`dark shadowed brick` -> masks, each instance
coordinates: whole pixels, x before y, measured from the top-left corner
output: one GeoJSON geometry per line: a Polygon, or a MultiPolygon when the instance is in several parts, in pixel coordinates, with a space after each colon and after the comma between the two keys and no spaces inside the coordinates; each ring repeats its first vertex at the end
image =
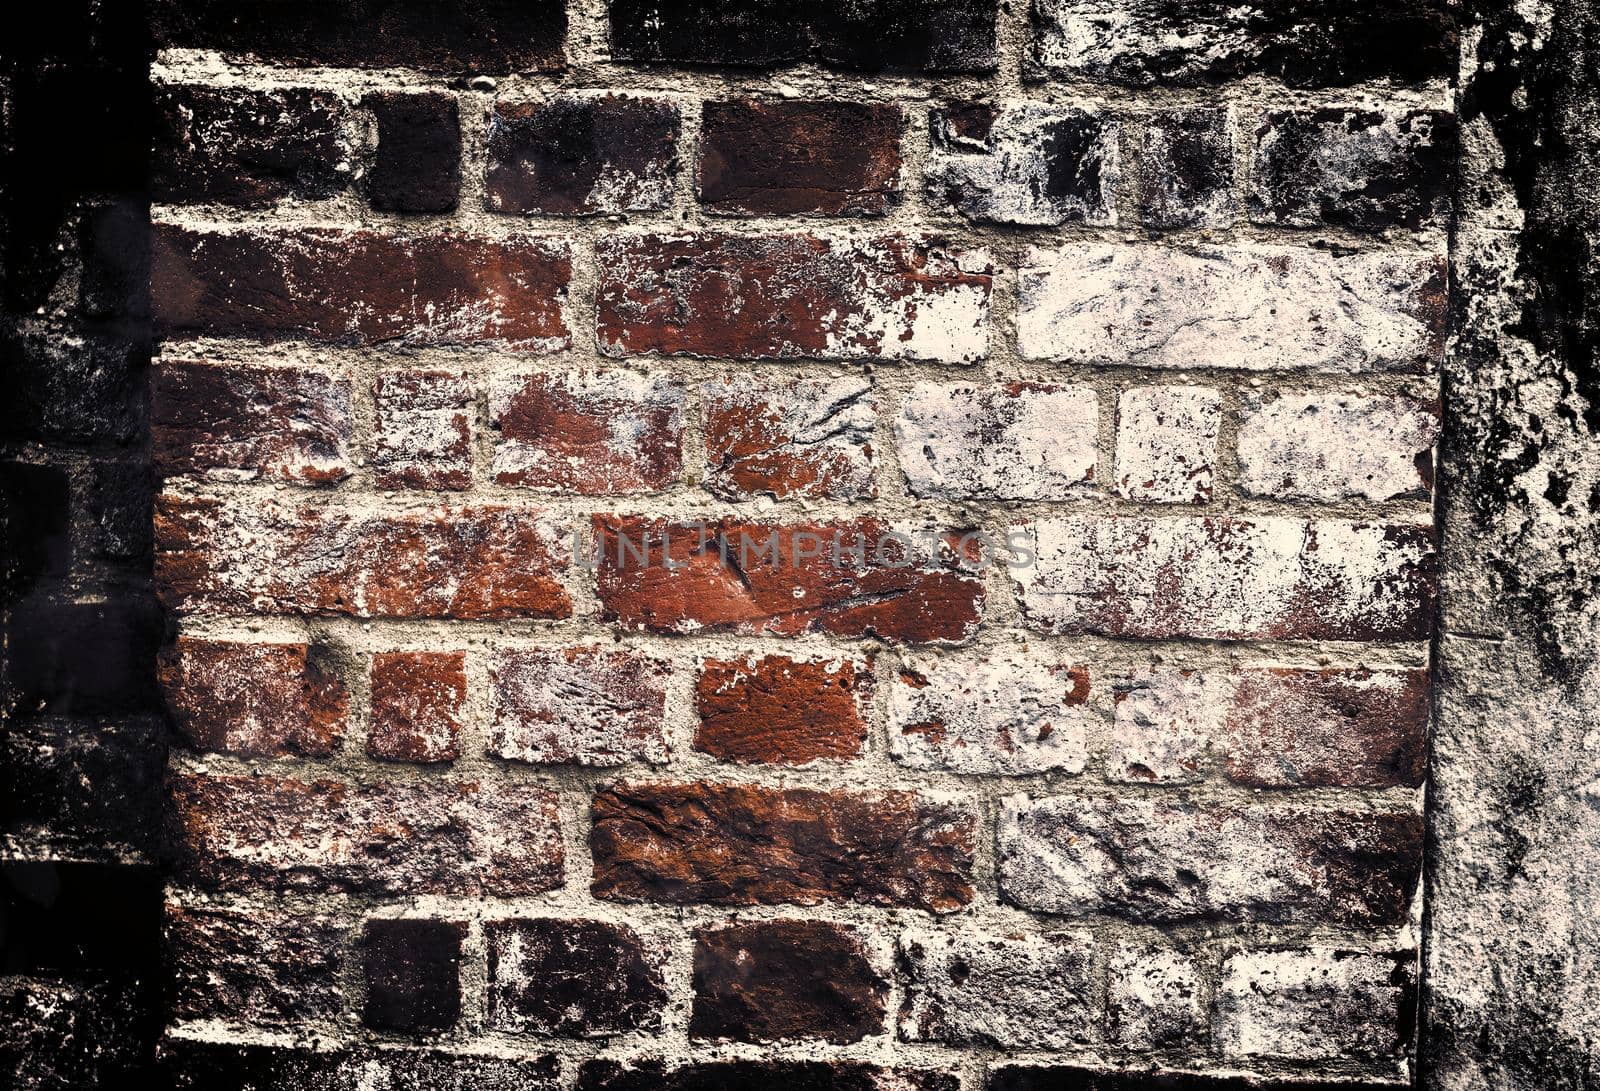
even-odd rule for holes
{"type": "Polygon", "coordinates": [[[675,147],[680,123],[678,108],[670,101],[609,93],[560,94],[542,102],[497,102],[491,121],[487,152],[485,205],[490,211],[571,215],[655,210],[666,207],[672,197],[672,180],[677,168],[675,147]]]}
{"type": "Polygon", "coordinates": [[[100,556],[120,560],[147,558],[153,545],[153,473],[148,463],[139,459],[127,461],[98,460],[93,469],[89,494],[89,509],[95,524],[95,549],[100,556]]]}
{"type": "Polygon", "coordinates": [[[460,188],[461,133],[456,96],[440,92],[379,92],[366,95],[361,102],[376,121],[377,145],[363,187],[373,208],[408,213],[431,213],[448,211],[456,207],[460,188]]]}
{"type": "MultiPolygon", "coordinates": [[[[62,861],[10,861],[0,864],[0,920],[5,921],[4,942],[0,944],[0,975],[27,974],[151,973],[157,970],[160,954],[161,880],[151,867],[62,861]]],[[[5,1019],[0,1016],[0,1040],[4,1035],[5,1019]]]]}
{"type": "Polygon", "coordinates": [[[1139,202],[1144,225],[1164,229],[1194,226],[1226,226],[1235,217],[1237,202],[1234,194],[1233,125],[1231,112],[1226,108],[1198,107],[1157,111],[1148,118],[1142,141],[1139,172],[1139,202]]]}
{"type": "Polygon", "coordinates": [[[0,438],[128,443],[141,433],[147,348],[133,341],[98,335],[62,337],[8,327],[0,332],[0,438]]]}
{"type": "Polygon", "coordinates": [[[369,1028],[410,1033],[435,1033],[454,1027],[461,1014],[460,968],[467,925],[461,922],[431,919],[374,919],[365,923],[363,939],[366,992],[362,1021],[369,1028]]]}
{"type": "Polygon", "coordinates": [[[484,927],[489,950],[488,1023],[495,1030],[569,1037],[589,1037],[657,1027],[667,995],[662,976],[662,953],[629,929],[605,921],[550,919],[491,920],[484,927]]]}
{"type": "Polygon", "coordinates": [[[297,1026],[307,1021],[338,1017],[344,1000],[340,977],[347,926],[334,918],[265,910],[235,910],[171,906],[167,909],[165,926],[168,956],[173,968],[172,995],[173,1015],[180,1019],[214,1019],[269,1026],[297,1026]]]}
{"type": "Polygon", "coordinates": [[[42,579],[58,579],[66,575],[70,561],[69,522],[70,483],[66,471],[58,467],[20,463],[0,463],[0,605],[19,598],[42,579]]]}
{"type": "Polygon", "coordinates": [[[164,633],[160,609],[149,599],[128,597],[104,602],[52,603],[29,600],[17,605],[10,617],[5,659],[9,685],[8,708],[24,714],[42,713],[66,715],[152,712],[160,709],[160,695],[155,683],[156,651],[164,633]]]}
{"type": "Polygon", "coordinates": [[[50,719],[15,721],[8,732],[0,733],[0,828],[37,849],[47,847],[65,857],[93,859],[103,854],[145,853],[154,849],[158,838],[162,779],[167,753],[166,730],[157,720],[64,720],[50,719]]]}
{"type": "Polygon", "coordinates": [[[1394,1083],[1326,1082],[1313,1078],[1264,1079],[1255,1077],[1219,1076],[1173,1072],[1112,1072],[1065,1066],[1030,1066],[1002,1065],[990,1069],[985,1091],[1394,1091],[1399,1085],[1394,1083]]]}
{"type": "Polygon", "coordinates": [[[758,1088],[762,1091],[959,1091],[960,1083],[957,1074],[923,1069],[888,1069],[860,1062],[790,1061],[736,1061],[703,1063],[671,1067],[660,1061],[621,1062],[609,1060],[587,1061],[580,1070],[578,1091],[751,1091],[758,1088]]]}
{"type": "Polygon", "coordinates": [[[79,287],[79,304],[84,317],[96,320],[143,320],[149,313],[150,210],[141,196],[96,202],[83,211],[78,234],[83,262],[79,287]]]}
{"type": "Polygon", "coordinates": [[[387,1091],[554,1091],[561,1084],[558,1058],[544,1053],[518,1059],[411,1049],[351,1049],[323,1052],[299,1046],[240,1045],[171,1038],[162,1043],[159,1070],[171,1091],[363,1091],[377,1087],[387,1091]]]}

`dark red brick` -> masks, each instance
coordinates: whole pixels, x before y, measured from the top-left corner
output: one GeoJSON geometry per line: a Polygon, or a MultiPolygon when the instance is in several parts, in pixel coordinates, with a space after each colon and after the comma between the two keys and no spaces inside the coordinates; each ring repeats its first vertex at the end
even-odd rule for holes
{"type": "Polygon", "coordinates": [[[870,381],[860,378],[774,381],[747,374],[701,385],[706,466],[701,485],[720,497],[742,501],[767,494],[775,498],[808,497],[849,500],[874,497],[874,434],[878,408],[870,381]]]}
{"type": "Polygon", "coordinates": [[[349,928],[335,918],[266,910],[237,910],[169,905],[166,914],[166,939],[173,970],[172,1011],[178,1019],[221,1020],[252,1025],[297,1027],[311,1021],[338,1018],[344,1001],[341,981],[342,951],[349,928]]]}
{"type": "Polygon", "coordinates": [[[441,762],[454,760],[460,755],[459,736],[465,714],[467,687],[465,652],[380,652],[373,656],[370,678],[371,718],[367,742],[367,754],[380,759],[413,762],[441,762]]]}
{"type": "Polygon", "coordinates": [[[437,1033],[451,1029],[460,1018],[462,1002],[460,977],[467,926],[462,922],[419,918],[383,918],[367,920],[362,937],[366,993],[362,1019],[364,1025],[373,1029],[415,1034],[437,1033]]]}
{"type": "Polygon", "coordinates": [[[376,209],[407,213],[437,213],[455,209],[459,197],[462,142],[457,98],[444,92],[374,92],[362,98],[362,106],[371,113],[376,124],[377,142],[363,185],[369,203],[376,209]]]}
{"type": "Polygon", "coordinates": [[[706,660],[702,665],[696,688],[696,707],[699,719],[693,747],[722,760],[746,763],[802,764],[820,759],[850,759],[860,754],[868,733],[866,714],[873,687],[870,663],[860,665],[850,660],[801,660],[775,655],[739,661],[706,660]]]}
{"type": "Polygon", "coordinates": [[[603,921],[548,919],[493,920],[484,924],[488,949],[488,1025],[498,1031],[574,1037],[605,1035],[658,1027],[667,996],[662,974],[664,951],[644,941],[630,929],[603,921]]]}
{"type": "Polygon", "coordinates": [[[348,693],[336,672],[322,661],[322,655],[302,643],[253,643],[211,640],[180,636],[161,656],[160,677],[170,711],[181,734],[191,747],[251,757],[328,757],[335,753],[345,730],[349,709],[348,693]]]}

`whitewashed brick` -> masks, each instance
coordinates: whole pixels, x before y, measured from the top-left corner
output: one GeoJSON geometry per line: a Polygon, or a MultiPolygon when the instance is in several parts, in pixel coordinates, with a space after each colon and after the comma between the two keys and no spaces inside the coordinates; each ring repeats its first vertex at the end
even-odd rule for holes
{"type": "Polygon", "coordinates": [[[1153,386],[1126,390],[1119,397],[1116,448],[1116,492],[1126,499],[1174,503],[1196,503],[1210,500],[1213,496],[1216,451],[1222,416],[1220,395],[1213,389],[1182,386],[1153,386]]]}
{"type": "Polygon", "coordinates": [[[1174,1047],[1205,1039],[1206,1032],[1206,1005],[1204,975],[1197,955],[1161,944],[1121,943],[1108,956],[1108,1033],[1112,1043],[1125,1049],[1147,1051],[1174,1047]]]}
{"type": "Polygon", "coordinates": [[[1347,499],[1384,500],[1405,496],[1427,496],[1432,486],[1432,449],[1439,432],[1438,413],[1424,403],[1406,397],[1308,394],[1283,396],[1246,410],[1240,422],[1238,445],[1241,489],[1248,494],[1286,499],[1335,500],[1347,499]]]}

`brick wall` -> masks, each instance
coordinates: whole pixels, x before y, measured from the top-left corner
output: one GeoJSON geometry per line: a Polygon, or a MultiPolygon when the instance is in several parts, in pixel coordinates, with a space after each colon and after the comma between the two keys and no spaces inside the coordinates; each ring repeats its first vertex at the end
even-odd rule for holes
{"type": "Polygon", "coordinates": [[[1455,40],[1445,5],[1208,8],[1178,28],[1156,2],[740,4],[610,2],[223,5],[157,3],[150,300],[160,349],[150,379],[156,585],[174,630],[156,667],[179,744],[169,765],[166,947],[173,980],[164,1062],[177,1086],[632,1088],[1204,1089],[1402,1084],[1410,1072],[1434,583],[1431,489],[1444,335],[1455,40]]]}

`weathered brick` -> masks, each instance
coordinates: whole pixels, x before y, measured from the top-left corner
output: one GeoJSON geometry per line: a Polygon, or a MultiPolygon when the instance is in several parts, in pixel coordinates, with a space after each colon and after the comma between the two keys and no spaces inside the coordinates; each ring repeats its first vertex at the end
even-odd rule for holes
{"type": "Polygon", "coordinates": [[[0,436],[10,439],[66,440],[126,444],[146,434],[143,400],[147,386],[145,367],[149,349],[131,340],[110,336],[65,334],[35,329],[19,329],[8,323],[0,332],[0,422],[0,436]]]}
{"type": "Polygon", "coordinates": [[[990,1068],[984,1087],[988,1091],[1088,1091],[1392,1091],[1397,1085],[1391,1082],[1354,1082],[1341,1078],[1327,1080],[1297,1075],[1278,1078],[1264,1078],[1256,1076],[1214,1075],[1168,1070],[1110,1070],[1065,1066],[998,1065],[990,1068]]]}
{"type": "Polygon", "coordinates": [[[301,1026],[311,1021],[335,1019],[342,1013],[343,993],[340,976],[348,927],[333,917],[266,910],[235,910],[168,906],[165,926],[168,956],[172,966],[172,1013],[179,1019],[218,1020],[254,1025],[301,1026]]]}
{"type": "Polygon", "coordinates": [[[370,458],[376,486],[383,489],[414,489],[459,490],[470,488],[473,476],[474,407],[475,385],[467,373],[433,370],[386,371],[374,378],[372,386],[375,417],[370,458]]]}
{"type": "Polygon", "coordinates": [[[693,747],[724,761],[799,765],[821,759],[847,760],[861,754],[868,732],[867,712],[874,684],[869,664],[848,660],[799,660],[778,654],[735,661],[707,660],[702,663],[695,693],[698,722],[693,747]]]}
{"type": "Polygon", "coordinates": [[[1250,172],[1249,210],[1253,222],[1304,227],[1335,226],[1371,231],[1394,227],[1417,228],[1434,224],[1450,210],[1450,191],[1457,156],[1453,115],[1435,110],[1370,110],[1324,108],[1311,110],[1276,110],[1263,113],[1256,124],[1250,172]]]}
{"type": "Polygon", "coordinates": [[[376,5],[359,0],[330,4],[314,0],[240,3],[235,0],[155,0],[150,10],[152,37],[158,46],[215,50],[279,63],[341,67],[400,67],[439,71],[555,71],[565,67],[566,5],[560,0],[399,0],[376,5]]]}
{"type": "Polygon", "coordinates": [[[801,235],[753,237],[704,234],[607,237],[596,243],[598,340],[607,355],[663,354],[739,358],[790,358],[922,360],[969,364],[986,356],[992,266],[982,251],[954,252],[934,237],[894,235],[868,239],[831,239],[801,235]]]}
{"type": "Polygon", "coordinates": [[[551,524],[538,514],[494,506],[442,509],[392,514],[362,514],[340,509],[295,507],[237,499],[183,499],[168,495],[158,499],[156,581],[167,607],[183,612],[316,613],[365,617],[545,618],[570,616],[571,602],[557,575],[567,564],[567,547],[551,524]]]}
{"type": "Polygon", "coordinates": [[[106,600],[61,602],[33,596],[13,606],[6,619],[6,639],[0,646],[8,694],[5,709],[45,715],[137,714],[159,712],[163,706],[156,676],[157,653],[164,636],[160,606],[145,595],[126,593],[106,600]]]}
{"type": "Polygon", "coordinates": [[[903,935],[899,948],[907,990],[898,1023],[901,1039],[998,1048],[1072,1049],[1099,1040],[1100,1005],[1092,935],[1086,932],[1055,932],[1042,935],[985,935],[917,929],[903,935]]]}
{"type": "Polygon", "coordinates": [[[976,222],[1036,226],[1078,223],[1109,227],[1117,222],[1116,193],[1119,174],[1120,123],[1097,110],[1061,105],[1021,102],[999,106],[965,101],[931,111],[929,121],[931,148],[924,179],[930,199],[976,222]]]}
{"type": "Polygon", "coordinates": [[[1431,630],[1436,555],[1426,526],[1300,520],[1286,517],[1162,519],[1082,516],[1034,523],[1032,530],[1033,563],[1013,569],[1026,624],[1054,633],[1091,633],[1134,638],[1423,640],[1431,630]]]}
{"type": "Polygon", "coordinates": [[[1293,803],[1264,805],[1202,804],[1180,798],[1061,796],[1033,799],[1018,795],[1003,801],[998,834],[998,872],[1002,896],[1010,903],[1033,910],[1074,915],[1100,912],[1154,924],[1206,919],[1276,922],[1329,922],[1357,926],[1399,923],[1407,912],[1421,867],[1422,816],[1407,810],[1320,810],[1293,803]]]}
{"type": "Polygon", "coordinates": [[[1393,955],[1324,948],[1295,950],[1241,951],[1224,960],[1217,998],[1217,1041],[1223,1056],[1235,1060],[1272,1059],[1323,1063],[1350,1062],[1374,1074],[1399,1075],[1410,1044],[1414,956],[1409,953],[1393,955]]]}
{"type": "Polygon", "coordinates": [[[975,814],[959,803],[937,801],[904,791],[860,792],[770,788],[750,785],[629,783],[611,786],[595,795],[590,843],[594,862],[593,895],[617,900],[726,905],[845,902],[946,912],[967,904],[973,898],[972,873],[977,828],[975,814]]]}
{"type": "Polygon", "coordinates": [[[362,937],[365,998],[361,1021],[368,1028],[414,1034],[437,1033],[451,1029],[460,1018],[462,1005],[461,974],[466,927],[463,922],[422,918],[387,918],[367,920],[362,937]]]}
{"type": "Polygon", "coordinates": [[[335,93],[302,88],[254,89],[180,85],[163,87],[156,92],[154,146],[150,159],[152,200],[167,203],[218,203],[249,208],[265,207],[287,197],[311,200],[333,197],[350,185],[355,156],[346,132],[349,110],[335,93]]]}
{"type": "Polygon", "coordinates": [[[487,788],[474,782],[431,782],[353,785],[327,780],[308,782],[269,776],[179,774],[170,778],[170,841],[178,879],[211,890],[269,889],[326,893],[349,891],[384,895],[436,893],[520,896],[560,886],[564,868],[555,792],[538,786],[502,783],[487,788]]]}
{"type": "Polygon", "coordinates": [[[1116,492],[1126,499],[1171,503],[1202,503],[1212,499],[1217,445],[1222,420],[1221,397],[1215,389],[1183,386],[1149,386],[1124,390],[1119,397],[1116,439],[1116,492]]]}
{"type": "Polygon", "coordinates": [[[741,374],[701,385],[706,463],[702,484],[708,491],[730,500],[748,500],[764,494],[779,499],[806,497],[849,500],[875,497],[873,437],[877,408],[870,381],[858,378],[776,381],[741,374]]]}
{"type": "Polygon", "coordinates": [[[663,1061],[638,1061],[627,1063],[611,1060],[585,1061],[580,1071],[578,1091],[749,1091],[752,1087],[772,1091],[959,1091],[960,1080],[956,1074],[924,1069],[890,1069],[856,1061],[750,1060],[692,1063],[671,1068],[663,1061]]]}
{"type": "Polygon", "coordinates": [[[222,481],[271,478],[308,484],[336,483],[350,474],[349,444],[352,426],[350,382],[317,371],[287,366],[256,366],[212,361],[168,359],[158,362],[152,369],[152,413],[153,460],[165,476],[195,474],[222,481]]]}
{"type": "Polygon", "coordinates": [[[650,63],[666,62],[764,67],[805,60],[846,69],[907,69],[934,72],[983,72],[996,67],[995,0],[869,0],[844,6],[816,0],[740,9],[710,0],[665,3],[655,0],[609,0],[612,54],[617,60],[650,63]]]}
{"type": "Polygon", "coordinates": [[[1081,496],[1095,481],[1098,456],[1098,399],[1092,387],[1021,382],[1002,384],[949,384],[918,382],[907,395],[894,422],[901,465],[911,492],[922,497],[1051,500],[1081,496]]]}
{"type": "Polygon", "coordinates": [[[396,651],[376,653],[372,659],[369,684],[371,712],[366,746],[367,754],[380,759],[421,763],[451,761],[460,756],[459,736],[466,711],[467,684],[465,652],[396,651]]]}
{"type": "Polygon", "coordinates": [[[484,924],[488,953],[488,1026],[494,1030],[568,1037],[593,1037],[658,1028],[667,996],[663,978],[664,948],[625,927],[603,921],[541,918],[494,920],[484,924]]]}
{"type": "Polygon", "coordinates": [[[322,1051],[302,1045],[238,1045],[167,1036],[161,1047],[160,1074],[173,1091],[218,1091],[223,1088],[251,1091],[291,1087],[301,1091],[371,1091],[374,1087],[390,1091],[554,1091],[562,1085],[559,1059],[553,1055],[536,1053],[520,1059],[433,1050],[356,1048],[322,1051]]]}
{"type": "Polygon", "coordinates": [[[603,618],[630,628],[681,634],[710,629],[752,634],[793,635],[816,631],[845,636],[876,635],[884,639],[920,643],[964,641],[975,632],[982,614],[985,587],[975,571],[964,570],[944,541],[933,551],[887,524],[874,519],[808,524],[755,524],[728,519],[689,524],[635,516],[595,516],[596,582],[603,618]],[[864,544],[865,554],[858,558],[851,550],[864,544]]]}
{"type": "Polygon", "coordinates": [[[167,731],[159,721],[144,719],[129,721],[28,720],[14,714],[9,730],[0,737],[0,834],[35,853],[69,859],[92,859],[103,854],[116,858],[152,854],[159,846],[161,785],[167,756],[167,731]]]}
{"type": "Polygon", "coordinates": [[[1147,119],[1141,140],[1139,204],[1143,225],[1160,229],[1191,227],[1226,227],[1234,221],[1238,207],[1234,192],[1234,117],[1229,107],[1193,107],[1158,110],[1147,119]]]}
{"type": "Polygon", "coordinates": [[[565,303],[572,262],[567,242],[523,234],[486,238],[451,232],[402,237],[335,228],[189,227],[158,223],[154,230],[151,295],[158,332],[170,337],[202,335],[372,343],[398,340],[416,346],[491,343],[512,351],[556,352],[570,346],[565,303]]]}
{"type": "Polygon", "coordinates": [[[1247,406],[1241,417],[1238,436],[1239,487],[1248,494],[1284,499],[1339,500],[1352,498],[1378,501],[1402,497],[1429,496],[1433,483],[1433,448],[1440,430],[1439,408],[1407,397],[1319,394],[1290,395],[1247,406]]]}
{"type": "Polygon", "coordinates": [[[682,478],[683,386],[672,379],[617,369],[596,372],[520,373],[498,375],[489,385],[490,426],[498,432],[492,463],[496,483],[586,495],[650,492],[666,488],[682,478]]]}
{"type": "Polygon", "coordinates": [[[913,769],[945,768],[956,772],[983,774],[1025,774],[1055,771],[1078,774],[1086,767],[1090,728],[1099,715],[1087,705],[1091,681],[1087,667],[1055,664],[1015,653],[998,653],[980,661],[919,658],[902,662],[889,695],[888,726],[890,749],[896,760],[913,769]]]}
{"type": "Polygon", "coordinates": [[[1221,673],[1164,666],[1136,670],[1116,686],[1113,729],[1106,756],[1106,776],[1112,781],[1126,783],[1188,784],[1198,782],[1206,777],[1208,749],[1221,733],[1228,707],[1229,679],[1221,673]]]}
{"type": "Polygon", "coordinates": [[[733,215],[884,215],[900,198],[902,109],[896,104],[813,100],[741,100],[708,101],[703,107],[695,180],[697,198],[712,212],[733,215]]]}
{"type": "Polygon", "coordinates": [[[677,169],[676,146],[680,125],[679,107],[669,100],[606,92],[563,93],[539,102],[498,101],[489,124],[484,206],[493,212],[577,215],[659,210],[669,206],[677,169]]]}
{"type": "Polygon", "coordinates": [[[1293,86],[1343,86],[1377,78],[1408,82],[1453,78],[1457,65],[1456,13],[1449,0],[1405,0],[1376,11],[1360,0],[1339,0],[1307,6],[1254,0],[1244,3],[1176,7],[1164,0],[1036,0],[1033,6],[1033,60],[1054,74],[1093,81],[1140,85],[1217,83],[1248,75],[1274,76],[1293,86]]]}
{"type": "Polygon", "coordinates": [[[437,213],[455,209],[459,197],[462,143],[457,98],[450,93],[384,91],[363,96],[362,105],[372,116],[376,130],[376,146],[362,185],[369,202],[376,209],[408,213],[437,213]]]}
{"type": "Polygon", "coordinates": [[[1163,944],[1125,942],[1117,945],[1108,955],[1107,1025],[1109,1043],[1121,1048],[1142,1052],[1191,1046],[1204,1041],[1208,1033],[1204,975],[1200,956],[1163,944]]]}
{"type": "Polygon", "coordinates": [[[1372,251],[1337,256],[1327,251],[1258,245],[1188,251],[1165,247],[1077,242],[1053,251],[1030,249],[1019,273],[1018,347],[1027,358],[1174,368],[1303,369],[1337,372],[1431,369],[1442,357],[1446,317],[1445,272],[1439,256],[1399,251],[1372,251]]]}
{"type": "Polygon", "coordinates": [[[181,636],[160,656],[160,680],[172,718],[182,736],[191,747],[253,757],[301,756],[323,758],[334,755],[348,723],[349,699],[344,685],[320,648],[313,650],[303,643],[254,643],[212,640],[181,636]]]}
{"type": "Polygon", "coordinates": [[[836,1043],[853,1043],[882,1030],[888,988],[855,930],[830,922],[814,920],[773,920],[696,929],[692,979],[694,996],[689,1028],[690,1038],[766,1042],[788,1039],[819,1039],[836,1043]]]}
{"type": "Polygon", "coordinates": [[[502,759],[551,764],[614,766],[639,761],[666,763],[669,753],[665,735],[665,700],[670,668],[666,662],[625,652],[588,647],[555,649],[503,649],[496,654],[491,665],[491,683],[495,704],[487,752],[502,759]]]}

